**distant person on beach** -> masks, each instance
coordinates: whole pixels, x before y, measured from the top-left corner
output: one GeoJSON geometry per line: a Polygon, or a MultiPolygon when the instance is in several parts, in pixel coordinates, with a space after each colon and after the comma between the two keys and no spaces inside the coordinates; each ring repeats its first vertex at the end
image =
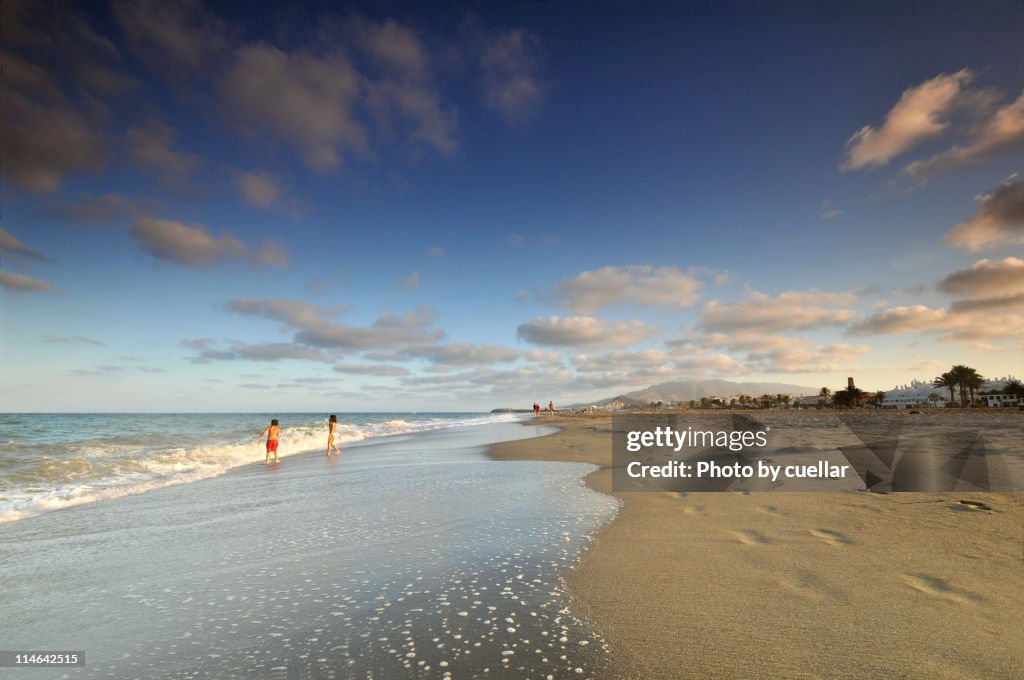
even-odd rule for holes
{"type": "Polygon", "coordinates": [[[280,434],[280,428],[277,419],[272,419],[271,423],[261,434],[257,441],[257,443],[265,436],[267,437],[266,448],[266,464],[270,465],[270,456],[273,452],[274,460],[274,464],[278,463],[278,446],[280,434]]]}
{"type": "Polygon", "coordinates": [[[337,420],[336,415],[332,414],[329,418],[329,435],[327,443],[327,456],[330,457],[332,448],[334,449],[335,455],[339,455],[340,452],[338,448],[335,444],[335,436],[337,428],[337,420]]]}
{"type": "Polygon", "coordinates": [[[549,403],[548,410],[552,413],[556,412],[555,411],[555,405],[554,407],[553,401],[549,401],[549,403]]]}
{"type": "Polygon", "coordinates": [[[538,403],[534,402],[533,407],[533,411],[535,416],[538,416],[540,413],[540,406],[538,403]]]}

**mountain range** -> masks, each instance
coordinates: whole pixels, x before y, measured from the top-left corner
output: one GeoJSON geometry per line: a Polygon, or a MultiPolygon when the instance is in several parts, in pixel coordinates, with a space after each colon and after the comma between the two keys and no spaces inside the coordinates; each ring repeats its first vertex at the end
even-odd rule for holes
{"type": "Polygon", "coordinates": [[[764,394],[814,395],[818,393],[820,388],[780,383],[763,382],[735,382],[718,379],[686,380],[662,383],[592,403],[599,405],[615,402],[647,404],[653,402],[661,401],[665,403],[696,400],[706,397],[726,397],[731,395],[746,394],[752,396],[760,396],[764,394]]]}

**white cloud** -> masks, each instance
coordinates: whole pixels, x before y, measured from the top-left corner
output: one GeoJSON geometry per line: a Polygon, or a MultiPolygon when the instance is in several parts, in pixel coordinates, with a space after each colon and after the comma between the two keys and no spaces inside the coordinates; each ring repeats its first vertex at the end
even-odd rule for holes
{"type": "Polygon", "coordinates": [[[387,377],[396,376],[406,376],[410,374],[409,370],[401,366],[373,364],[343,364],[335,365],[334,371],[347,374],[387,377]]]}
{"type": "Polygon", "coordinates": [[[44,259],[42,254],[25,246],[22,242],[0,226],[0,251],[13,254],[19,255],[33,259],[40,260],[44,259]]]}
{"type": "Polygon", "coordinates": [[[363,354],[361,358],[373,361],[390,362],[400,362],[408,360],[409,358],[397,352],[389,351],[378,351],[376,352],[367,352],[363,354]]]}
{"type": "Polygon", "coordinates": [[[945,333],[939,336],[940,342],[967,343],[977,343],[991,340],[1012,339],[1018,348],[1020,339],[1024,336],[1024,314],[998,313],[986,309],[980,312],[969,310],[965,312],[955,312],[950,314],[949,321],[945,328],[945,333]]]}
{"type": "Polygon", "coordinates": [[[938,289],[951,294],[962,295],[974,298],[1011,295],[1024,292],[1024,260],[1014,257],[1007,257],[1000,261],[980,260],[968,269],[958,270],[946,276],[938,285],[938,289]]]}
{"type": "Polygon", "coordinates": [[[949,111],[964,88],[973,78],[972,72],[966,68],[956,73],[940,75],[904,91],[900,99],[888,113],[882,127],[876,128],[868,125],[856,132],[846,144],[846,156],[841,166],[841,170],[855,170],[884,165],[897,156],[925,141],[942,133],[949,125],[943,118],[949,111]]]}
{"type": "Polygon", "coordinates": [[[247,298],[230,300],[226,305],[227,309],[242,314],[267,318],[284,322],[290,326],[305,328],[317,327],[329,323],[328,318],[342,313],[346,310],[341,304],[328,308],[301,301],[277,298],[259,300],[247,298]]]}
{"type": "Polygon", "coordinates": [[[894,307],[871,316],[849,327],[850,335],[863,335],[913,333],[942,333],[938,339],[943,342],[969,342],[1017,337],[1021,337],[1024,332],[1024,315],[994,313],[982,305],[973,305],[968,301],[960,306],[954,306],[949,310],[932,308],[922,305],[894,307]]]}
{"type": "Polygon", "coordinates": [[[977,197],[979,205],[974,215],[967,220],[955,226],[946,239],[949,243],[976,251],[986,247],[1003,243],[1018,244],[1024,243],[1024,179],[1004,183],[991,192],[977,197]]]}
{"type": "Polygon", "coordinates": [[[413,30],[391,19],[379,23],[358,15],[351,15],[346,28],[350,36],[364,53],[388,74],[404,81],[417,81],[429,77],[429,56],[422,42],[413,30]]]}
{"type": "Polygon", "coordinates": [[[411,347],[401,352],[410,357],[427,359],[435,363],[447,365],[476,365],[515,361],[519,356],[519,352],[511,348],[489,343],[478,344],[466,342],[459,342],[443,345],[438,345],[419,347],[411,347]]]}
{"type": "Polygon", "coordinates": [[[309,49],[286,50],[267,43],[242,44],[234,50],[220,84],[224,100],[240,129],[254,136],[271,134],[297,149],[308,166],[323,171],[335,169],[353,156],[370,156],[374,151],[372,141],[382,142],[396,137],[417,146],[449,154],[458,147],[454,137],[457,117],[453,109],[445,105],[433,78],[428,52],[416,32],[390,19],[379,23],[352,13],[344,22],[324,21],[320,51],[309,49]],[[357,68],[356,58],[366,56],[357,68]]]}
{"type": "Polygon", "coordinates": [[[107,149],[102,127],[66,103],[58,104],[36,102],[9,88],[0,78],[0,96],[4,101],[4,114],[0,119],[0,136],[4,141],[4,179],[15,186],[33,193],[45,194],[57,192],[64,177],[84,172],[97,172],[105,166],[107,149]]]}
{"type": "Polygon", "coordinates": [[[296,342],[320,347],[341,349],[372,350],[402,349],[412,346],[432,344],[442,339],[444,335],[443,331],[430,329],[437,316],[436,312],[426,307],[420,307],[403,315],[384,314],[369,326],[360,327],[343,324],[321,324],[311,327],[301,328],[295,335],[296,342]]]}
{"type": "Polygon", "coordinates": [[[131,128],[125,134],[129,146],[128,156],[133,164],[156,177],[163,187],[170,189],[181,189],[187,185],[192,174],[200,163],[199,157],[193,153],[181,151],[174,148],[176,135],[172,128],[157,120],[151,119],[144,125],[131,128]]]}
{"type": "Polygon", "coordinates": [[[949,364],[941,361],[933,360],[920,360],[906,367],[906,371],[916,374],[928,374],[939,373],[948,369],[949,364]]]}
{"type": "Polygon", "coordinates": [[[1016,100],[998,109],[989,119],[978,125],[968,145],[955,145],[948,150],[925,160],[912,162],[903,170],[908,175],[918,177],[926,177],[951,168],[988,159],[1008,149],[1024,144],[1024,92],[1016,100]]]}
{"type": "Polygon", "coordinates": [[[686,308],[697,302],[703,283],[690,272],[684,272],[674,267],[666,266],[655,268],[649,265],[632,265],[623,267],[608,266],[592,271],[584,271],[574,278],[560,280],[551,293],[551,297],[557,305],[575,313],[590,313],[620,302],[629,302],[642,307],[686,308]]]}
{"type": "Polygon", "coordinates": [[[561,364],[562,358],[561,354],[556,351],[546,351],[533,349],[535,350],[527,350],[523,355],[527,360],[539,363],[552,364],[561,364]]]}
{"type": "Polygon", "coordinates": [[[362,151],[367,147],[366,132],[353,113],[360,87],[360,76],[347,58],[341,52],[321,57],[304,50],[288,52],[265,43],[240,46],[234,53],[222,86],[225,99],[241,125],[249,127],[254,134],[268,132],[277,136],[299,149],[307,165],[323,170],[339,166],[343,153],[362,151]]]}
{"type": "Polygon", "coordinates": [[[256,207],[265,209],[270,207],[278,201],[281,195],[281,191],[277,181],[269,173],[261,171],[239,172],[233,182],[246,202],[256,207]]]}
{"type": "Polygon", "coordinates": [[[737,375],[747,372],[746,366],[734,358],[725,354],[709,352],[705,350],[700,350],[675,358],[673,365],[676,370],[688,376],[722,376],[737,375]]]}
{"type": "Polygon", "coordinates": [[[131,50],[150,65],[157,73],[167,78],[180,81],[203,73],[221,56],[227,45],[227,29],[223,21],[204,9],[198,0],[170,3],[157,0],[118,0],[112,6],[113,16],[122,29],[131,50]]]}
{"type": "Polygon", "coordinates": [[[408,136],[410,140],[420,143],[446,154],[455,151],[458,145],[454,138],[456,119],[454,112],[444,107],[437,92],[428,84],[414,84],[392,81],[375,82],[370,86],[369,103],[376,115],[375,122],[390,129],[396,117],[408,124],[408,136]]]}
{"type": "Polygon", "coordinates": [[[376,78],[367,77],[367,102],[374,115],[374,122],[388,133],[393,132],[393,124],[396,119],[405,123],[405,130],[410,140],[427,146],[443,153],[451,153],[458,147],[455,140],[456,116],[454,110],[444,105],[433,79],[429,53],[419,36],[411,29],[391,19],[377,23],[357,15],[350,15],[347,28],[355,43],[376,64],[378,71],[376,78]]]}
{"type": "Polygon", "coordinates": [[[66,336],[44,335],[43,340],[48,343],[59,343],[84,344],[94,346],[104,346],[107,344],[95,339],[83,336],[66,336]]]}
{"type": "Polygon", "coordinates": [[[666,366],[670,363],[669,357],[665,352],[657,350],[640,350],[638,351],[616,351],[598,355],[579,354],[572,359],[572,364],[577,371],[584,372],[601,372],[626,371],[638,368],[652,368],[666,366]]]}
{"type": "Polygon", "coordinates": [[[0,136],[3,140],[4,164],[4,182],[28,192],[44,194],[57,192],[66,177],[86,172],[98,172],[104,168],[107,160],[107,133],[104,127],[109,120],[109,99],[121,95],[135,85],[135,81],[117,69],[121,56],[112,42],[93,29],[86,13],[72,4],[62,5],[58,11],[36,2],[6,2],[2,5],[4,32],[0,60],[4,65],[4,75],[0,82],[0,98],[3,102],[3,114],[0,118],[0,136]]]}
{"type": "Polygon", "coordinates": [[[132,198],[117,194],[107,194],[101,195],[83,194],[76,200],[50,204],[43,210],[46,216],[67,222],[78,224],[98,224],[116,222],[141,216],[145,209],[147,201],[132,198]]]}
{"type": "Polygon", "coordinates": [[[0,271],[0,287],[12,292],[49,292],[52,288],[49,283],[44,281],[23,275],[8,272],[0,271]]]}
{"type": "Polygon", "coordinates": [[[632,344],[648,338],[655,333],[656,329],[636,320],[623,322],[606,322],[590,317],[582,316],[566,317],[552,316],[547,318],[541,317],[517,327],[517,336],[525,341],[544,346],[595,347],[617,347],[632,344]]]}
{"type": "Polygon", "coordinates": [[[484,103],[497,112],[509,123],[520,123],[535,116],[543,104],[546,87],[538,75],[541,63],[540,39],[534,34],[524,30],[511,30],[490,35],[483,46],[480,62],[483,74],[484,103]]]}
{"type": "Polygon", "coordinates": [[[865,345],[833,344],[818,347],[804,339],[769,334],[753,329],[722,333],[698,334],[670,341],[666,344],[674,349],[678,368],[707,373],[711,372],[723,375],[735,375],[753,372],[772,373],[812,373],[845,371],[852,368],[855,361],[871,349],[865,345]],[[714,352],[722,349],[743,355],[743,362],[729,355],[714,352]]]}
{"type": "Polygon", "coordinates": [[[197,350],[198,354],[191,359],[192,363],[203,364],[217,361],[250,360],[254,361],[273,362],[288,359],[295,359],[320,362],[326,360],[324,353],[319,349],[286,343],[273,343],[251,344],[235,342],[225,349],[217,349],[214,342],[207,339],[202,339],[191,341],[183,341],[183,345],[197,350]]]}
{"type": "Polygon", "coordinates": [[[746,356],[749,365],[766,373],[820,373],[847,372],[853,369],[858,358],[871,349],[865,345],[834,344],[816,348],[810,347],[805,343],[798,341],[792,341],[786,345],[763,351],[752,351],[746,356]]]}
{"type": "Polygon", "coordinates": [[[949,311],[957,313],[978,312],[996,310],[1019,310],[1024,311],[1024,293],[1017,293],[1015,294],[985,298],[962,300],[958,300],[951,303],[949,311]]]}
{"type": "Polygon", "coordinates": [[[946,321],[949,314],[946,310],[919,305],[893,307],[870,316],[863,320],[850,326],[849,332],[853,335],[863,335],[897,333],[918,332],[933,330],[942,326],[946,321]]]}
{"type": "Polygon", "coordinates": [[[235,237],[225,234],[218,237],[212,236],[204,225],[189,226],[175,221],[150,218],[143,218],[136,221],[129,230],[130,235],[138,242],[147,253],[156,258],[191,267],[204,267],[225,259],[237,259],[260,265],[279,267],[287,265],[287,255],[281,246],[269,241],[258,248],[253,249],[245,245],[235,237]]]}
{"type": "Polygon", "coordinates": [[[852,304],[858,297],[851,293],[830,293],[813,289],[805,291],[786,291],[775,297],[755,291],[751,292],[745,300],[731,303],[715,300],[706,304],[699,313],[700,325],[705,330],[714,333],[753,332],[768,333],[846,324],[856,313],[848,309],[835,309],[836,306],[852,304]]]}
{"type": "Polygon", "coordinates": [[[313,361],[324,361],[326,357],[322,352],[314,348],[302,347],[287,343],[265,343],[261,344],[237,344],[232,346],[231,350],[240,358],[261,361],[276,361],[284,359],[299,359],[313,361]]]}
{"type": "Polygon", "coordinates": [[[826,200],[821,202],[820,217],[825,221],[831,220],[842,215],[842,210],[835,208],[831,201],[826,200]]]}

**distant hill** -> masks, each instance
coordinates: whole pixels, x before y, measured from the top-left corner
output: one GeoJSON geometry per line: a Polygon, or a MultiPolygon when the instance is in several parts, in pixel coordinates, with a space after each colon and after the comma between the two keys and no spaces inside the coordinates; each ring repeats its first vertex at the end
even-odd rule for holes
{"type": "Polygon", "coordinates": [[[597,406],[619,401],[626,404],[644,404],[660,401],[664,403],[697,400],[706,397],[725,397],[730,395],[745,394],[752,396],[760,396],[764,394],[814,395],[818,393],[820,388],[779,383],[738,382],[716,379],[706,380],[687,380],[662,383],[650,387],[596,402],[597,406]]]}

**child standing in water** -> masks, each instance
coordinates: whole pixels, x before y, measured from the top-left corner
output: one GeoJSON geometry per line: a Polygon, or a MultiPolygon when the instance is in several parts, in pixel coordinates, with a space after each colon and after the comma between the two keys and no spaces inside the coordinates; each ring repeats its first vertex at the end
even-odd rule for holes
{"type": "Polygon", "coordinates": [[[338,448],[335,444],[335,436],[337,428],[337,422],[336,415],[331,414],[329,418],[329,434],[327,444],[327,457],[330,457],[332,448],[334,449],[335,455],[339,455],[340,452],[338,448]]]}
{"type": "Polygon", "coordinates": [[[265,435],[267,437],[266,448],[266,464],[270,465],[270,456],[273,452],[274,460],[274,464],[278,463],[278,457],[277,453],[280,434],[280,428],[277,419],[272,419],[271,423],[261,434],[257,441],[258,444],[265,435]]]}

